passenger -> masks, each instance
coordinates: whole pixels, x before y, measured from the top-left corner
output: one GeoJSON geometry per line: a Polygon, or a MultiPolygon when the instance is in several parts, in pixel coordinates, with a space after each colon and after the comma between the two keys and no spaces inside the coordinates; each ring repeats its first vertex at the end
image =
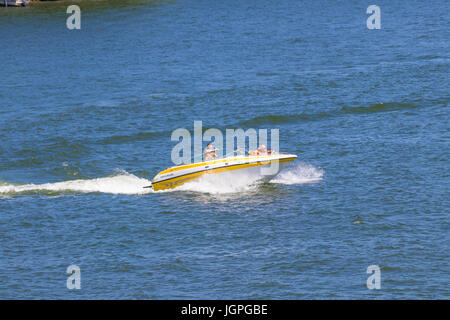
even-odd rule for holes
{"type": "Polygon", "coordinates": [[[260,145],[257,150],[255,150],[249,151],[249,155],[267,155],[272,153],[272,150],[267,150],[265,145],[260,145]]]}
{"type": "Polygon", "coordinates": [[[267,155],[267,150],[265,145],[260,145],[258,149],[257,150],[259,153],[259,155],[267,155]]]}
{"type": "Polygon", "coordinates": [[[217,149],[213,147],[212,143],[208,143],[207,146],[204,151],[204,160],[206,161],[211,160],[217,157],[217,154],[216,156],[215,152],[217,149]]]}

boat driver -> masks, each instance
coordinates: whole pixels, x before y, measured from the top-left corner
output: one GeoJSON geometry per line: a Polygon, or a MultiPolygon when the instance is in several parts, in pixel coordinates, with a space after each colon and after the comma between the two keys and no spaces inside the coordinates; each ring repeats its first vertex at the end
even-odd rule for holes
{"type": "Polygon", "coordinates": [[[206,161],[211,160],[217,157],[217,154],[216,156],[215,152],[217,149],[213,147],[213,145],[210,141],[210,144],[209,142],[204,150],[204,160],[206,161]]]}

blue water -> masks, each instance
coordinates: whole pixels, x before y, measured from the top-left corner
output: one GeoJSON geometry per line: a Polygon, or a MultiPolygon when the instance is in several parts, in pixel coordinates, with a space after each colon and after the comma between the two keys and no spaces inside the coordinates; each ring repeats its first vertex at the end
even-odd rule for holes
{"type": "Polygon", "coordinates": [[[28,8],[0,8],[0,259],[0,298],[105,299],[200,299],[421,299],[450,298],[449,263],[449,157],[449,77],[449,1],[186,1],[128,1],[76,1],[82,12],[81,30],[66,29],[67,2],[34,3],[28,8]],[[178,128],[193,129],[193,120],[202,120],[204,128],[279,128],[281,150],[299,155],[299,159],[272,182],[235,188],[218,182],[213,188],[199,184],[174,192],[153,193],[144,188],[157,172],[171,165],[171,132],[178,128]],[[381,30],[368,30],[366,9],[372,3],[381,7],[381,30]],[[81,268],[81,290],[66,289],[67,267],[74,264],[81,268]],[[378,265],[381,270],[381,289],[369,290],[366,285],[368,265],[378,265]]]}

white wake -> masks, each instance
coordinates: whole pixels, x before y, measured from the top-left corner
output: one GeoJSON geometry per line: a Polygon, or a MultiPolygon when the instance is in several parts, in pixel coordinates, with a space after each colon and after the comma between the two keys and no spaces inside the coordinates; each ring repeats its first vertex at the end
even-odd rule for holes
{"type": "MultiPolygon", "coordinates": [[[[241,193],[255,191],[260,183],[260,175],[253,175],[247,174],[237,171],[226,172],[218,174],[209,175],[205,175],[200,178],[179,187],[175,190],[184,191],[189,191],[212,194],[241,193]]],[[[288,185],[314,183],[321,181],[324,173],[323,169],[304,163],[300,163],[295,166],[289,167],[282,171],[268,183],[284,184],[288,185]]]]}
{"type": "Polygon", "coordinates": [[[238,173],[239,169],[235,171],[225,172],[217,174],[207,174],[197,179],[183,185],[176,189],[180,191],[189,191],[203,193],[216,194],[237,193],[241,193],[255,190],[257,186],[255,183],[258,180],[259,176],[253,176],[242,172],[238,173]]]}
{"type": "Polygon", "coordinates": [[[88,193],[97,192],[115,194],[144,194],[153,192],[153,190],[149,188],[143,188],[151,184],[149,180],[141,178],[123,171],[122,171],[112,176],[93,179],[65,181],[61,182],[41,184],[30,184],[18,185],[6,184],[0,185],[0,195],[36,192],[42,191],[51,192],[75,192],[88,193]]]}
{"type": "MultiPolygon", "coordinates": [[[[154,193],[153,189],[144,187],[151,185],[151,181],[144,178],[140,178],[123,170],[113,175],[101,178],[73,180],[53,183],[37,184],[9,184],[3,181],[0,184],[0,197],[24,193],[64,193],[68,192],[91,193],[97,192],[111,194],[140,195],[154,193]]],[[[200,178],[185,184],[173,190],[157,191],[160,192],[187,191],[211,194],[221,194],[242,193],[254,191],[259,187],[258,176],[253,176],[246,174],[235,174],[235,172],[225,172],[220,174],[206,175],[200,178]]],[[[323,169],[304,163],[300,163],[293,167],[287,168],[270,181],[270,183],[283,184],[289,185],[298,184],[313,183],[321,181],[323,176],[323,169]]]]}
{"type": "Polygon", "coordinates": [[[323,178],[324,170],[309,164],[304,163],[300,163],[295,166],[289,168],[284,171],[280,172],[275,178],[270,181],[270,183],[286,184],[289,185],[298,184],[315,183],[321,181],[323,178]]]}

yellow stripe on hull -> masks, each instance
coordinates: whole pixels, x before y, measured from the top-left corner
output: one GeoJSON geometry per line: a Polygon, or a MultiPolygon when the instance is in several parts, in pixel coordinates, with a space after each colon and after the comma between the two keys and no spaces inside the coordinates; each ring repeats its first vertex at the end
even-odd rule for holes
{"type": "MultiPolygon", "coordinates": [[[[193,180],[199,178],[205,174],[212,174],[219,173],[258,166],[269,165],[273,162],[277,161],[280,162],[289,162],[295,160],[292,158],[286,158],[288,159],[270,160],[264,160],[248,164],[244,164],[234,165],[218,168],[211,169],[207,170],[188,174],[158,182],[152,183],[153,190],[156,191],[169,189],[173,189],[193,180]]],[[[170,171],[166,170],[160,173],[168,172],[170,171]]]]}

